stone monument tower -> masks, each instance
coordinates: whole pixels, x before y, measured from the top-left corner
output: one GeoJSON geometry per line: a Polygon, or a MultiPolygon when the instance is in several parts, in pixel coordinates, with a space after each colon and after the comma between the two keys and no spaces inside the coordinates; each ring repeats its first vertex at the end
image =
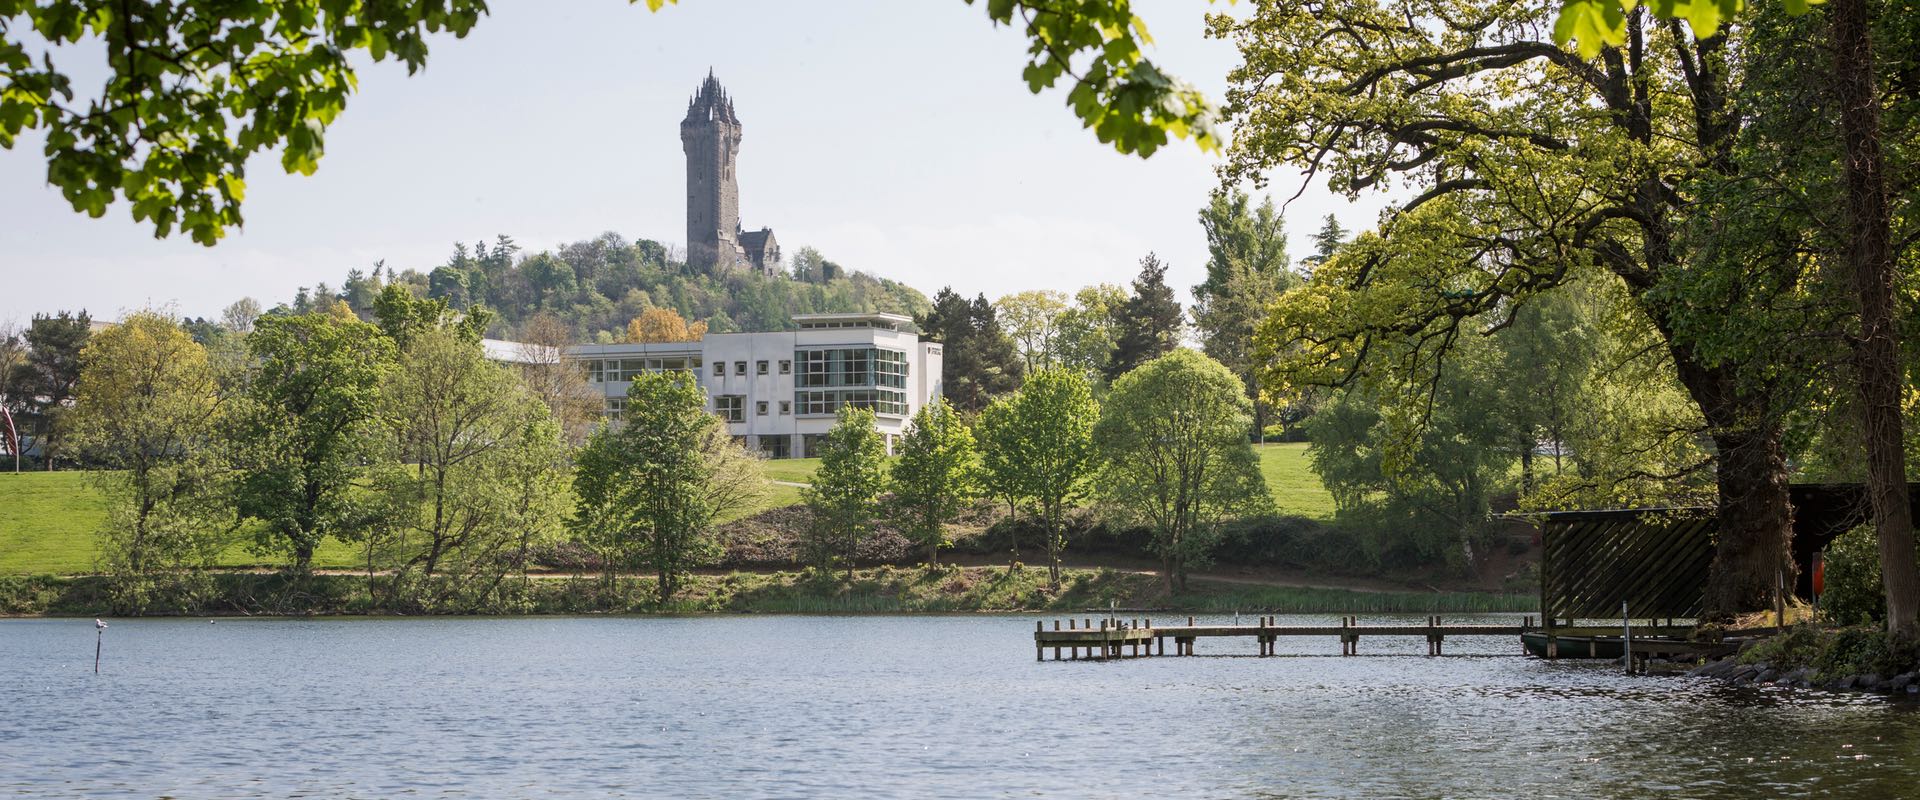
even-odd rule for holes
{"type": "Polygon", "coordinates": [[[740,226],[735,165],[743,130],[729,96],[711,72],[691,101],[680,128],[687,165],[687,257],[690,268],[712,274],[746,266],[769,275],[779,272],[779,250],[770,228],[743,234],[740,226]]]}

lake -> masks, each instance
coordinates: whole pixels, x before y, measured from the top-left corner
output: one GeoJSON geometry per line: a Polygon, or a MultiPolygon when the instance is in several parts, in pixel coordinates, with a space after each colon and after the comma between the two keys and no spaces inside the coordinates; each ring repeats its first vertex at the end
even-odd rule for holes
{"type": "MultiPolygon", "coordinates": [[[[1200,640],[1197,657],[1035,663],[1031,616],[751,616],[700,618],[324,619],[114,620],[106,633],[102,674],[94,675],[91,619],[0,620],[0,797],[927,797],[1045,796],[1526,798],[1757,797],[1888,798],[1920,795],[1920,707],[1873,697],[1730,688],[1704,680],[1620,675],[1616,666],[1524,659],[1512,638],[1448,639],[1448,657],[1428,658],[1421,638],[1362,640],[1360,658],[1339,658],[1335,639],[1281,639],[1279,657],[1255,658],[1253,641],[1200,640]]],[[[1334,624],[1335,617],[1281,616],[1281,624],[1334,624]]]]}

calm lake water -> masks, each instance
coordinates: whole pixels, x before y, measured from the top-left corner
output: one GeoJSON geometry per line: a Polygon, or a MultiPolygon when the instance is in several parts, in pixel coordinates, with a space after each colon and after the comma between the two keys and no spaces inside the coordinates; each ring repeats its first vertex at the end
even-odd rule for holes
{"type": "MultiPolygon", "coordinates": [[[[1200,641],[1198,657],[1096,662],[1034,662],[1031,617],[783,617],[221,620],[112,621],[101,675],[91,674],[94,636],[91,620],[0,620],[0,797],[948,797],[1045,796],[1529,798],[1754,797],[1890,798],[1920,796],[1920,707],[1880,699],[1725,687],[1691,679],[1622,676],[1600,665],[1522,659],[1512,639],[1449,640],[1447,658],[1426,658],[1422,639],[1362,641],[1363,658],[1340,658],[1335,640],[1280,640],[1281,657],[1255,658],[1253,642],[1200,641]]],[[[1333,623],[1333,618],[1281,617],[1302,624],[1333,623]]]]}

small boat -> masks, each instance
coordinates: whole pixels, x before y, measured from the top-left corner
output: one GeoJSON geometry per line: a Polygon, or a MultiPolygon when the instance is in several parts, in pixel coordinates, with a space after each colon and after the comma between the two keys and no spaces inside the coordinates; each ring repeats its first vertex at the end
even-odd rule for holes
{"type": "MultiPolygon", "coordinates": [[[[1620,659],[1624,652],[1622,639],[1618,636],[1556,635],[1557,645],[1557,657],[1565,659],[1620,659]]],[[[1529,655],[1544,658],[1549,656],[1549,635],[1544,631],[1528,631],[1521,634],[1522,643],[1529,655]]]]}

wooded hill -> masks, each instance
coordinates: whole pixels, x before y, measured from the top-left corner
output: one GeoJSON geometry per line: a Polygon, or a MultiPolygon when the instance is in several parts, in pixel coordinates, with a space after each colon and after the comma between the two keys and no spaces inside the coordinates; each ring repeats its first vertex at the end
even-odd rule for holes
{"type": "Polygon", "coordinates": [[[324,282],[302,289],[284,308],[300,313],[343,301],[364,318],[371,318],[373,301],[387,283],[410,284],[419,295],[446,300],[457,310],[483,304],[497,314],[488,335],[512,339],[537,314],[548,313],[570,327],[577,341],[622,341],[629,322],[651,308],[670,308],[689,321],[704,321],[711,332],[783,330],[793,327],[792,315],[823,312],[889,312],[917,316],[931,308],[923,293],[898,282],[841,267],[807,246],[797,250],[783,275],[766,277],[745,270],[709,276],[687,268],[682,251],[649,239],[630,240],[611,232],[530,254],[504,234],[491,243],[457,244],[444,263],[427,269],[392,269],[380,261],[370,270],[352,269],[337,288],[324,282]]]}

